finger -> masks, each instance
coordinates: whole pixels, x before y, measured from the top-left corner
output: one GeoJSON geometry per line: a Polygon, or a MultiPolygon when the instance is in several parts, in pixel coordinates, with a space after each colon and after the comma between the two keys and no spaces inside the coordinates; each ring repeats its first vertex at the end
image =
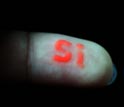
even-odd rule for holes
{"type": "Polygon", "coordinates": [[[16,32],[10,31],[12,32],[0,32],[1,37],[0,40],[0,82],[4,84],[12,83],[12,84],[14,83],[25,82],[27,74],[26,75],[27,65],[27,58],[26,60],[27,54],[27,41],[26,32],[16,32]]]}
{"type": "Polygon", "coordinates": [[[108,85],[112,85],[110,84],[114,83],[115,79],[116,81],[117,75],[117,70],[115,65],[113,65],[113,69],[112,76],[111,80],[108,82],[108,85]]]}
{"type": "Polygon", "coordinates": [[[4,76],[9,80],[8,78],[15,78],[21,80],[27,80],[32,82],[33,83],[38,83],[43,84],[41,83],[50,84],[58,84],[74,86],[79,86],[83,87],[92,86],[106,86],[111,79],[112,75],[112,61],[110,56],[106,50],[104,48],[97,44],[88,40],[80,39],[69,36],[59,34],[47,33],[38,33],[14,32],[16,33],[12,33],[11,40],[10,38],[6,46],[4,43],[4,52],[4,56],[9,63],[5,63],[3,69],[6,69],[6,70],[9,75],[4,76]],[[6,64],[7,68],[5,68],[5,64],[6,64]],[[7,59],[8,54],[10,55],[7,59]],[[19,36],[14,36],[14,35],[18,35],[19,36]]]}
{"type": "Polygon", "coordinates": [[[29,49],[30,51],[30,55],[29,61],[32,69],[31,70],[31,74],[32,80],[36,82],[40,82],[44,81],[50,83],[66,84],[86,86],[101,85],[106,85],[110,79],[112,75],[112,62],[109,54],[105,51],[106,50],[97,44],[86,40],[74,38],[67,36],[58,34],[40,33],[32,33],[30,36],[30,44],[31,48],[29,49]],[[82,47],[80,46],[77,45],[82,45],[82,47]]]}

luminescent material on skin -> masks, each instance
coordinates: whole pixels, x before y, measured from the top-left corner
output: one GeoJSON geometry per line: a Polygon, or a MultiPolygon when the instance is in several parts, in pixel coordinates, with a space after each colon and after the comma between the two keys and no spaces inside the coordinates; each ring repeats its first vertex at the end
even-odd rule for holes
{"type": "MultiPolygon", "coordinates": [[[[72,45],[72,43],[66,40],[60,40],[62,39],[58,40],[55,44],[55,48],[56,50],[65,54],[64,56],[57,55],[57,54],[53,56],[54,61],[67,63],[68,62],[73,58],[71,57],[73,57],[71,52],[65,50],[65,48],[64,50],[62,46],[64,46],[71,47],[72,45]]],[[[83,45],[79,43],[77,45],[76,43],[77,53],[77,61],[76,61],[78,66],[81,68],[85,65],[83,65],[84,59],[84,55],[82,51],[84,49],[84,45],[83,45]]]]}
{"type": "Polygon", "coordinates": [[[61,34],[49,33],[31,32],[29,33],[23,32],[17,31],[19,32],[13,32],[9,38],[9,36],[1,38],[0,43],[2,43],[2,45],[0,45],[0,49],[2,49],[0,53],[0,72],[1,70],[0,76],[0,80],[7,81],[10,83],[10,81],[14,81],[17,82],[18,80],[22,83],[23,82],[37,83],[50,85],[53,84],[72,86],[86,87],[91,86],[104,86],[108,85],[108,82],[112,80],[112,82],[116,75],[114,74],[117,72],[112,72],[113,65],[112,60],[110,56],[106,50],[101,46],[96,43],[93,42],[88,40],[76,38],[69,36],[61,34]],[[112,79],[112,75],[113,73],[113,77],[112,79]]]}
{"type": "Polygon", "coordinates": [[[56,50],[61,52],[65,54],[64,56],[55,55],[53,59],[56,61],[61,62],[69,62],[70,61],[72,57],[72,53],[63,49],[62,46],[64,45],[68,47],[70,47],[72,45],[69,41],[63,40],[58,40],[55,44],[55,48],[56,50]]]}
{"type": "Polygon", "coordinates": [[[110,56],[106,50],[101,46],[94,42],[83,39],[75,38],[73,37],[60,34],[42,33],[30,33],[30,37],[29,58],[29,71],[31,79],[34,82],[38,82],[42,83],[44,82],[50,84],[60,84],[76,86],[97,86],[95,85],[102,86],[107,85],[110,80],[112,76],[112,61],[110,56]]]}
{"type": "Polygon", "coordinates": [[[81,51],[84,49],[84,45],[80,44],[77,44],[77,47],[79,51],[78,52],[78,56],[77,63],[79,67],[83,68],[84,66],[84,62],[83,64],[84,60],[84,53],[81,51]]]}

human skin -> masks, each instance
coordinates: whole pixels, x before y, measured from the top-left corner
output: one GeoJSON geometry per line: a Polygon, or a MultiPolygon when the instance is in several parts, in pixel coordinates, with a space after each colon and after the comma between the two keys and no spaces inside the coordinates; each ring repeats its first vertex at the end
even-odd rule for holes
{"type": "Polygon", "coordinates": [[[1,61],[0,62],[1,70],[1,75],[0,77],[2,81],[17,82],[17,83],[21,81],[28,81],[32,83],[44,84],[54,84],[58,85],[77,86],[81,87],[98,86],[106,86],[112,77],[112,61],[110,56],[106,50],[101,46],[96,43],[87,40],[75,38],[68,35],[57,34],[53,33],[28,32],[20,32],[16,31],[14,32],[10,32],[8,36],[2,38],[1,45],[2,43],[1,48],[2,50],[0,54],[1,61]],[[79,47],[82,46],[84,47],[79,47]]]}

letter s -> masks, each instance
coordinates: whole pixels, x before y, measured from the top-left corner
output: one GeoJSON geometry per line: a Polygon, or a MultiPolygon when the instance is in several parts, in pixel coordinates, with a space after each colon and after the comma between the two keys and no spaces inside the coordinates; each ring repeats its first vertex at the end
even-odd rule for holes
{"type": "Polygon", "coordinates": [[[64,53],[64,56],[56,55],[55,54],[53,58],[55,61],[62,62],[69,62],[70,61],[72,57],[72,53],[62,48],[63,45],[69,47],[72,45],[69,41],[65,40],[58,40],[55,44],[55,49],[60,52],[64,53]]]}

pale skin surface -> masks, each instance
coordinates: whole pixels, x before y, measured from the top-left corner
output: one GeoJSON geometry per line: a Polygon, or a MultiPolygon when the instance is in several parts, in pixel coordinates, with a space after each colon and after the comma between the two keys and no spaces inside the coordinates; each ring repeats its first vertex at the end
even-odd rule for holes
{"type": "MultiPolygon", "coordinates": [[[[21,80],[27,80],[32,82],[33,83],[38,83],[43,84],[41,83],[54,84],[76,86],[84,87],[91,86],[106,86],[112,77],[112,61],[110,56],[106,50],[102,47],[96,43],[87,40],[75,38],[68,35],[55,34],[51,33],[43,33],[37,32],[39,33],[34,33],[30,32],[28,36],[29,40],[25,39],[27,38],[26,32],[17,32],[11,34],[15,36],[11,36],[11,38],[15,38],[9,43],[15,44],[17,40],[21,42],[16,43],[18,47],[14,49],[13,53],[10,50],[10,54],[13,54],[15,50],[16,53],[18,48],[20,50],[17,55],[19,56],[15,58],[16,59],[17,58],[18,66],[16,62],[11,68],[12,68],[16,70],[17,72],[18,69],[19,73],[15,72],[18,74],[21,72],[21,74],[17,76],[13,73],[11,74],[14,75],[14,79],[15,77],[24,78],[21,80]],[[64,49],[69,51],[72,53],[72,57],[70,61],[68,62],[58,62],[53,60],[53,56],[57,54],[60,55],[64,54],[62,53],[58,53],[57,49],[56,51],[55,48],[55,42],[61,39],[66,40],[72,43],[72,46],[70,47],[65,46],[64,49]],[[84,54],[84,67],[82,68],[79,67],[76,62],[77,58],[77,53],[78,51],[75,45],[79,43],[84,45],[84,49],[82,51],[84,54]],[[22,68],[20,69],[25,68],[19,72],[20,68],[19,67],[21,64],[22,68]],[[20,34],[20,36],[16,36],[16,35],[20,34]],[[28,60],[25,60],[27,56],[28,60]]],[[[12,79],[13,76],[8,77],[12,79]]],[[[10,62],[14,62],[14,60],[12,61],[10,62]]]]}

